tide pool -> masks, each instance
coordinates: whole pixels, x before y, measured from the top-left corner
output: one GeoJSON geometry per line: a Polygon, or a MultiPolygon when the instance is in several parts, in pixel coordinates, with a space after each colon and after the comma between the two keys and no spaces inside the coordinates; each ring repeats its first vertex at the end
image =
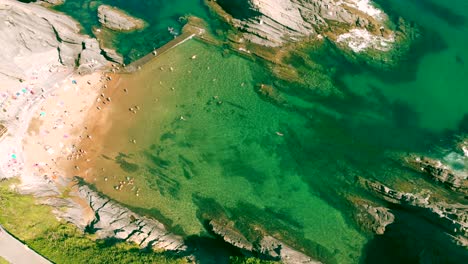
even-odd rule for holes
{"type": "Polygon", "coordinates": [[[260,98],[256,92],[256,85],[269,77],[262,68],[247,60],[214,47],[192,40],[172,50],[146,65],[138,72],[129,76],[123,76],[117,89],[123,94],[123,89],[128,89],[128,95],[121,95],[123,102],[112,107],[112,126],[103,144],[103,151],[95,162],[94,173],[87,178],[95,178],[97,187],[113,198],[131,206],[156,211],[170,220],[171,224],[188,235],[205,233],[203,227],[197,215],[214,209],[203,199],[210,199],[225,209],[227,215],[235,219],[251,218],[254,224],[269,227],[280,227],[292,235],[288,239],[297,240],[292,234],[301,234],[299,240],[309,240],[322,246],[327,256],[341,263],[353,263],[360,259],[360,251],[367,239],[347,221],[341,212],[323,200],[320,193],[343,182],[332,182],[344,176],[325,158],[331,153],[320,153],[322,146],[316,131],[309,128],[310,120],[292,112],[283,110],[260,98]],[[113,188],[128,177],[135,178],[135,187],[118,191],[113,188]],[[298,153],[303,145],[310,153],[305,155],[298,153]],[[141,109],[134,115],[128,108],[141,109]],[[194,54],[198,58],[190,59],[194,54]]]}

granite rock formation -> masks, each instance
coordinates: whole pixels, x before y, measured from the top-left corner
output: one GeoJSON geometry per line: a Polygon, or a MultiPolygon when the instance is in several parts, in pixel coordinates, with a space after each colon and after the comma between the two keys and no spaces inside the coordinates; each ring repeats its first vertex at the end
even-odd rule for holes
{"type": "Polygon", "coordinates": [[[64,0],[41,0],[44,2],[51,5],[59,5],[64,3],[66,1],[64,0]]]}
{"type": "Polygon", "coordinates": [[[388,50],[395,39],[395,34],[387,28],[388,16],[367,0],[268,0],[248,0],[244,2],[250,16],[238,17],[227,7],[230,1],[217,1],[221,8],[226,11],[220,14],[230,23],[242,31],[245,39],[256,44],[276,47],[288,42],[294,42],[309,37],[316,37],[321,38],[325,35],[337,43],[347,46],[355,52],[359,52],[367,49],[388,50]]]}
{"type": "Polygon", "coordinates": [[[94,219],[88,223],[87,229],[94,231],[100,238],[112,237],[136,243],[143,248],[150,247],[156,249],[160,249],[176,252],[187,250],[182,237],[170,233],[160,222],[137,214],[109,199],[103,197],[85,185],[79,186],[78,195],[90,204],[88,205],[94,213],[94,219]]]}
{"type": "Polygon", "coordinates": [[[77,23],[70,18],[64,15],[50,11],[39,5],[22,3],[17,1],[9,0],[0,0],[0,41],[2,44],[2,52],[0,55],[0,73],[5,77],[19,80],[24,79],[27,71],[36,68],[59,63],[66,66],[75,67],[79,67],[81,72],[86,72],[102,68],[107,65],[108,61],[102,54],[102,51],[98,43],[95,39],[79,34],[79,27],[77,23]]]}
{"type": "Polygon", "coordinates": [[[128,15],[123,11],[117,8],[106,5],[102,5],[98,7],[98,12],[99,22],[104,26],[110,29],[122,31],[127,31],[144,28],[145,23],[143,20],[132,17],[128,15]]]}
{"type": "Polygon", "coordinates": [[[277,239],[270,235],[266,234],[264,236],[260,237],[254,242],[249,241],[244,235],[235,228],[232,221],[218,219],[216,220],[210,220],[209,224],[211,231],[222,238],[226,242],[242,250],[247,255],[251,254],[274,260],[279,260],[283,263],[288,264],[317,264],[322,262],[314,260],[305,254],[291,247],[285,243],[277,239]]]}
{"type": "Polygon", "coordinates": [[[414,155],[410,155],[406,160],[406,164],[411,168],[427,176],[435,181],[443,184],[448,187],[448,188],[466,195],[468,194],[468,172],[465,170],[454,170],[440,161],[438,160],[426,157],[421,157],[414,155]]]}
{"type": "Polygon", "coordinates": [[[359,182],[364,188],[368,190],[376,196],[381,199],[392,204],[399,205],[405,208],[417,211],[432,222],[435,223],[445,230],[448,235],[452,237],[455,242],[463,246],[468,246],[468,205],[459,203],[450,203],[443,201],[432,199],[429,194],[420,194],[401,192],[378,182],[368,180],[363,178],[359,178],[359,182]]]}

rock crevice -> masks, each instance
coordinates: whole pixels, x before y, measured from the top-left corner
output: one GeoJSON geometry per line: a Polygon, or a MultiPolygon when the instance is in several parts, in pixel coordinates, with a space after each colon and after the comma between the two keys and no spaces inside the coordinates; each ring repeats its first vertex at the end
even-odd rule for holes
{"type": "Polygon", "coordinates": [[[163,224],[153,219],[139,215],[122,206],[111,200],[100,195],[85,185],[78,186],[78,196],[88,202],[89,206],[94,213],[94,218],[88,224],[86,229],[93,230],[95,234],[102,238],[114,237],[123,240],[136,243],[143,248],[149,247],[161,250],[165,250],[175,252],[179,252],[187,250],[187,248],[182,237],[170,233],[163,224]]]}

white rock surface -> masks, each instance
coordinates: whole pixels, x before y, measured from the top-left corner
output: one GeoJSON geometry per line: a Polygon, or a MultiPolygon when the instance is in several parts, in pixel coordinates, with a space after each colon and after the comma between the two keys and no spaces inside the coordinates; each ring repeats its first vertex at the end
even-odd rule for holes
{"type": "Polygon", "coordinates": [[[352,40],[353,52],[359,47],[359,52],[365,49],[386,46],[395,39],[394,38],[380,39],[366,30],[366,33],[373,36],[362,36],[363,30],[371,24],[378,28],[383,25],[388,18],[385,13],[377,8],[368,0],[249,0],[249,8],[257,12],[261,15],[244,19],[231,19],[232,23],[243,31],[246,39],[254,43],[267,46],[280,46],[285,43],[298,40],[305,37],[314,36],[327,31],[332,23],[341,23],[351,28],[349,35],[346,35],[340,39],[352,40]],[[363,44],[370,39],[374,44],[367,45],[363,44]],[[382,42],[383,44],[379,46],[377,42],[382,42]],[[360,35],[356,35],[359,31],[360,35]]]}
{"type": "Polygon", "coordinates": [[[107,60],[101,55],[99,45],[85,45],[91,41],[96,44],[97,41],[85,36],[79,34],[79,28],[76,22],[64,15],[56,13],[38,5],[31,4],[27,4],[12,0],[0,0],[0,43],[2,43],[2,51],[0,54],[0,81],[6,77],[13,79],[25,79],[27,72],[40,67],[60,64],[73,67],[78,65],[80,66],[94,69],[102,67],[107,64],[107,60]]]}
{"type": "Polygon", "coordinates": [[[64,0],[42,0],[42,1],[51,5],[59,5],[64,3],[66,1],[64,0]]]}
{"type": "Polygon", "coordinates": [[[160,249],[172,251],[183,251],[187,249],[182,238],[167,231],[163,224],[155,220],[141,216],[108,199],[101,196],[86,186],[79,186],[79,196],[90,203],[88,204],[94,212],[95,217],[89,225],[92,229],[96,230],[96,234],[103,238],[108,237],[115,237],[124,240],[134,242],[143,247],[151,247],[156,249],[160,249]]]}
{"type": "Polygon", "coordinates": [[[98,14],[99,20],[102,25],[113,30],[128,31],[143,28],[145,23],[143,20],[132,17],[126,14],[124,11],[114,7],[106,5],[102,5],[98,7],[98,14]]]}

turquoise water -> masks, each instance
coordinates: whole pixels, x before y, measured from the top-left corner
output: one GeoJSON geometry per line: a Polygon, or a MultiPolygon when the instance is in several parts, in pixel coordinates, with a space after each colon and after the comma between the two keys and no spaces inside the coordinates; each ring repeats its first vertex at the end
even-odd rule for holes
{"type": "MultiPolygon", "coordinates": [[[[98,188],[115,199],[163,219],[176,231],[188,235],[207,236],[202,221],[221,213],[236,222],[236,227],[247,233],[256,227],[260,227],[306,249],[312,256],[320,258],[327,263],[415,263],[429,260],[441,263],[456,263],[467,254],[453,246],[442,230],[414,212],[392,207],[397,219],[384,236],[373,237],[361,230],[354,221],[356,200],[374,200],[356,184],[356,177],[375,179],[408,191],[427,189],[444,196],[448,193],[403,167],[395,158],[414,151],[439,158],[446,153],[439,150],[451,144],[455,135],[468,132],[468,50],[468,5],[467,1],[417,0],[378,0],[392,17],[402,16],[422,27],[423,40],[394,71],[381,71],[347,61],[332,47],[307,51],[304,57],[291,57],[289,61],[303,73],[310,86],[276,80],[262,64],[247,60],[227,51],[195,41],[187,42],[147,65],[135,75],[123,77],[118,89],[129,88],[129,94],[112,108],[112,129],[103,144],[104,149],[92,175],[98,188]],[[135,189],[114,190],[113,184],[133,176],[140,191],[136,197],[135,189]],[[261,82],[273,87],[269,97],[258,90],[261,82]],[[136,105],[143,109],[133,116],[127,109],[136,105]],[[311,69],[308,59],[319,64],[311,69]],[[106,173],[101,173],[97,166],[106,168],[106,173]],[[129,139],[135,139],[137,143],[131,144],[129,139]],[[197,59],[190,59],[196,53],[197,59]]],[[[116,5],[149,22],[151,27],[141,32],[114,35],[115,46],[130,58],[137,57],[151,45],[159,45],[170,38],[153,34],[170,26],[178,26],[177,18],[187,12],[206,17],[206,11],[200,1],[148,1],[141,5],[117,0],[116,5]],[[160,12],[148,11],[157,6],[160,12]]],[[[89,29],[97,23],[90,12],[94,7],[74,15],[89,29]]],[[[62,10],[72,10],[72,5],[84,1],[68,1],[62,10]]]]}
{"type": "Polygon", "coordinates": [[[344,78],[347,85],[354,91],[362,95],[375,92],[371,90],[377,88],[376,90],[382,93],[385,99],[407,105],[414,113],[413,120],[407,120],[426,129],[437,132],[444,130],[457,130],[464,116],[468,111],[468,105],[466,101],[468,97],[467,77],[468,73],[468,52],[466,48],[468,41],[468,2],[461,0],[444,1],[426,0],[401,1],[396,0],[386,1],[391,7],[393,12],[411,20],[422,26],[435,32],[440,41],[445,44],[445,48],[439,52],[424,56],[419,63],[413,80],[398,83],[398,78],[392,82],[384,82],[369,74],[350,75],[344,78]]]}

